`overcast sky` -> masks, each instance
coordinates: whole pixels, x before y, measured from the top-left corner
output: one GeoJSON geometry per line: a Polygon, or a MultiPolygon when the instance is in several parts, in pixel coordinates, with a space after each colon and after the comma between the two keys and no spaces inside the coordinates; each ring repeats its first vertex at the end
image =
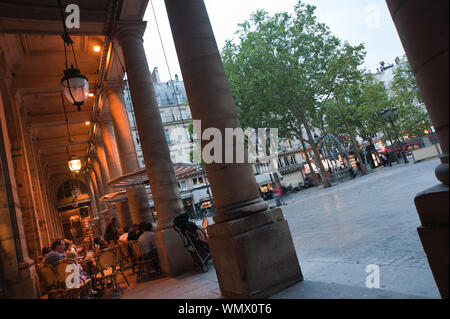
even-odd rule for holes
{"type": "MultiPolygon", "coordinates": [[[[381,60],[393,64],[395,57],[404,55],[404,51],[384,0],[304,0],[305,3],[313,4],[317,7],[316,14],[318,21],[324,23],[329,26],[333,34],[342,40],[346,40],[355,45],[364,42],[367,53],[364,67],[370,71],[375,72],[381,60]]],[[[220,51],[223,47],[226,40],[235,38],[234,32],[238,29],[237,24],[249,19],[250,15],[258,9],[264,9],[271,14],[284,11],[292,12],[297,0],[205,0],[206,5],[218,46],[220,51]]],[[[157,66],[162,82],[170,79],[168,68],[165,61],[161,43],[158,34],[152,8],[153,3],[157,18],[172,77],[177,73],[182,80],[182,76],[179,66],[165,7],[164,0],[150,0],[144,18],[148,23],[144,38],[144,43],[150,70],[157,66]]]]}

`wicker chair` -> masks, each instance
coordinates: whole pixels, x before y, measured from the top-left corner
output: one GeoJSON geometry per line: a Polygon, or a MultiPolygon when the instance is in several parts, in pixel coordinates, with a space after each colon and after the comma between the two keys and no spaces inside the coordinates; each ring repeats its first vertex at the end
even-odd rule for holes
{"type": "Polygon", "coordinates": [[[56,263],[55,267],[55,271],[58,283],[61,290],[62,298],[67,299],[79,299],[83,296],[87,296],[92,287],[91,284],[91,278],[84,281],[80,279],[79,286],[71,288],[66,286],[66,281],[67,277],[72,273],[67,271],[67,267],[71,265],[79,266],[74,261],[69,259],[63,259],[65,260],[60,260],[56,263]]]}
{"type": "Polygon", "coordinates": [[[120,245],[119,244],[114,246],[113,246],[110,248],[114,253],[117,261],[116,270],[117,271],[121,274],[128,286],[129,286],[129,283],[123,271],[123,263],[124,265],[123,259],[124,259],[120,245]]]}
{"type": "Polygon", "coordinates": [[[37,271],[39,278],[39,282],[40,282],[39,286],[42,295],[47,294],[49,299],[58,299],[62,297],[62,292],[59,286],[58,280],[55,268],[51,265],[47,264],[37,264],[37,271]]]}
{"type": "Polygon", "coordinates": [[[120,249],[121,255],[121,259],[122,265],[126,267],[123,269],[127,269],[130,267],[132,268],[132,272],[135,273],[134,267],[135,263],[133,254],[131,250],[131,248],[128,244],[128,243],[121,241],[118,242],[120,249]]]}
{"type": "Polygon", "coordinates": [[[137,241],[128,241],[128,244],[131,246],[133,254],[138,265],[137,282],[146,275],[150,277],[152,276],[152,272],[158,275],[161,273],[159,266],[159,261],[157,256],[150,258],[145,258],[144,251],[137,241]]]}
{"type": "Polygon", "coordinates": [[[99,251],[95,256],[97,268],[97,274],[95,275],[95,279],[101,286],[104,295],[108,295],[109,289],[107,288],[112,288],[112,290],[119,289],[120,291],[120,287],[117,281],[117,259],[113,249],[109,248],[99,251]]]}

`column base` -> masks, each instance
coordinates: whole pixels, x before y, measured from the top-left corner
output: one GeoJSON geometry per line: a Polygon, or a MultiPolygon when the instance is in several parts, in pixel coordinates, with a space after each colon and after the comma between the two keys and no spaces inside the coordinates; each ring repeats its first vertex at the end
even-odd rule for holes
{"type": "Polygon", "coordinates": [[[163,273],[169,276],[177,276],[192,271],[194,268],[194,263],[192,257],[184,246],[179,234],[172,228],[160,230],[155,231],[156,243],[159,259],[161,269],[163,273]]]}
{"type": "Polygon", "coordinates": [[[214,224],[208,227],[209,243],[214,264],[222,295],[232,298],[265,298],[303,280],[303,276],[299,264],[288,224],[280,208],[275,208],[264,212],[218,224],[214,224]]]}
{"type": "Polygon", "coordinates": [[[430,188],[418,194],[414,200],[421,222],[422,226],[417,228],[418,232],[432,272],[442,298],[449,298],[449,200],[449,186],[441,184],[430,188]]]}
{"type": "Polygon", "coordinates": [[[40,297],[39,292],[37,286],[37,282],[39,279],[36,271],[35,264],[34,260],[27,257],[18,265],[18,272],[11,274],[5,276],[6,285],[6,289],[3,293],[3,298],[24,299],[39,299],[40,297]]]}

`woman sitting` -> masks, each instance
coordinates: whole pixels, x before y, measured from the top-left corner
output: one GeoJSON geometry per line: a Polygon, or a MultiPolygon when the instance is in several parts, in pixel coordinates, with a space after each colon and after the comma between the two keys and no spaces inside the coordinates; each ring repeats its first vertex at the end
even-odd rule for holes
{"type": "Polygon", "coordinates": [[[87,259],[93,257],[93,256],[95,253],[95,251],[93,247],[92,248],[92,243],[90,239],[91,238],[87,238],[83,239],[81,246],[78,250],[78,255],[82,260],[87,259]]]}
{"type": "Polygon", "coordinates": [[[68,252],[65,259],[66,259],[72,263],[77,265],[79,269],[79,271],[80,279],[84,282],[89,278],[88,274],[86,272],[80,264],[78,264],[78,258],[76,253],[72,252],[68,252]]]}
{"type": "Polygon", "coordinates": [[[78,255],[80,262],[81,265],[83,266],[84,270],[91,274],[95,273],[95,251],[92,245],[90,238],[84,238],[81,247],[78,251],[78,255]]]}

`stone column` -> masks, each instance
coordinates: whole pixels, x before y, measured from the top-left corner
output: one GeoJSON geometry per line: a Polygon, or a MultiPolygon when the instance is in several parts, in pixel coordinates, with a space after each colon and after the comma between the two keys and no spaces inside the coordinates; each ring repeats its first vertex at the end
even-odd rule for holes
{"type": "Polygon", "coordinates": [[[88,188],[88,193],[91,200],[91,207],[93,212],[99,211],[95,200],[95,196],[93,184],[90,178],[90,175],[84,172],[83,177],[85,184],[88,188]]]}
{"type": "Polygon", "coordinates": [[[11,143],[9,139],[7,126],[3,107],[4,103],[6,108],[12,105],[8,104],[11,100],[4,94],[3,82],[6,78],[0,69],[0,105],[0,231],[0,259],[1,265],[0,280],[4,282],[6,290],[5,292],[8,297],[19,298],[37,298],[38,296],[36,285],[37,276],[33,260],[29,257],[24,229],[23,225],[22,214],[19,202],[18,186],[15,179],[13,161],[11,151],[11,143]]]}
{"type": "MultiPolygon", "coordinates": [[[[102,140],[103,149],[98,148],[99,152],[98,153],[99,159],[103,166],[107,167],[109,177],[108,181],[112,180],[123,175],[121,169],[120,162],[112,120],[109,115],[105,115],[100,119],[99,124],[102,140]]],[[[116,212],[120,227],[124,227],[126,225],[130,225],[133,223],[128,205],[123,205],[119,203],[116,203],[115,208],[116,208],[116,212]]]]}
{"type": "Polygon", "coordinates": [[[102,178],[97,160],[93,159],[91,164],[92,166],[92,171],[94,174],[96,180],[97,188],[99,192],[99,197],[102,197],[105,193],[105,191],[103,185],[104,184],[102,178]]]}
{"type": "Polygon", "coordinates": [[[88,175],[89,177],[93,187],[94,197],[95,197],[94,200],[96,204],[97,210],[97,214],[101,212],[102,210],[99,199],[100,199],[101,196],[103,196],[100,192],[99,188],[98,187],[97,181],[94,170],[91,167],[88,175]]]}
{"type": "MultiPolygon", "coordinates": [[[[251,164],[247,163],[239,164],[225,164],[225,154],[222,154],[222,163],[204,163],[213,194],[216,210],[214,218],[215,224],[208,227],[209,243],[222,295],[237,298],[259,298],[266,297],[303,279],[288,225],[280,208],[267,210],[268,206],[260,197],[251,164]]],[[[225,128],[239,128],[240,126],[228,82],[203,0],[178,1],[174,0],[165,0],[166,7],[185,84],[193,119],[201,121],[202,131],[208,128],[218,128],[222,134],[222,145],[225,145],[225,128]]],[[[202,146],[208,142],[202,142],[202,146]]]]}
{"type": "MultiPolygon", "coordinates": [[[[123,96],[123,90],[124,84],[119,81],[114,82],[108,81],[105,91],[108,100],[113,123],[118,152],[120,160],[120,164],[123,175],[131,173],[139,169],[139,164],[130,125],[123,96]]],[[[142,223],[140,222],[152,223],[152,218],[151,209],[149,205],[148,198],[145,186],[137,186],[135,187],[130,187],[126,189],[131,215],[134,223],[142,223]]]]}
{"type": "Polygon", "coordinates": [[[141,142],[142,150],[154,202],[158,217],[158,225],[155,233],[157,248],[162,270],[167,274],[174,276],[192,269],[192,259],[184,248],[181,240],[176,232],[172,229],[174,217],[184,212],[184,207],[181,199],[169,150],[165,136],[162,123],[148,66],[144,49],[142,36],[145,28],[145,23],[139,22],[120,25],[117,35],[124,57],[132,101],[136,119],[137,127],[141,142]]]}
{"type": "MultiPolygon", "coordinates": [[[[100,184],[102,191],[99,193],[103,193],[100,197],[105,195],[106,194],[110,193],[109,188],[109,187],[105,181],[105,178],[104,173],[101,168],[99,164],[98,158],[94,158],[93,162],[92,160],[92,164],[96,177],[98,178],[96,182],[100,184]]],[[[99,211],[95,216],[95,217],[99,217],[100,223],[100,228],[101,230],[105,229],[104,218],[104,214],[100,214],[100,216],[98,213],[105,210],[107,206],[103,204],[99,198],[99,204],[100,206],[99,211]]]]}
{"type": "Polygon", "coordinates": [[[449,222],[449,161],[449,92],[449,0],[436,0],[432,1],[414,0],[399,1],[387,0],[387,4],[398,33],[433,125],[439,140],[442,151],[440,158],[441,162],[435,171],[436,177],[441,183],[418,194],[415,199],[415,203],[422,225],[418,231],[434,277],[442,297],[447,299],[449,295],[449,222]]]}
{"type": "MultiPolygon", "coordinates": [[[[96,159],[98,163],[103,184],[104,194],[111,194],[111,187],[107,184],[110,179],[108,170],[107,165],[106,156],[104,150],[102,141],[97,141],[95,147],[95,152],[97,156],[96,159]]],[[[107,223],[109,222],[109,218],[106,218],[105,214],[101,214],[99,217],[100,222],[100,226],[103,232],[106,228],[107,223]]],[[[111,213],[117,218],[117,212],[115,211],[111,213]]],[[[106,205],[102,205],[105,207],[106,209],[106,205]]]]}

